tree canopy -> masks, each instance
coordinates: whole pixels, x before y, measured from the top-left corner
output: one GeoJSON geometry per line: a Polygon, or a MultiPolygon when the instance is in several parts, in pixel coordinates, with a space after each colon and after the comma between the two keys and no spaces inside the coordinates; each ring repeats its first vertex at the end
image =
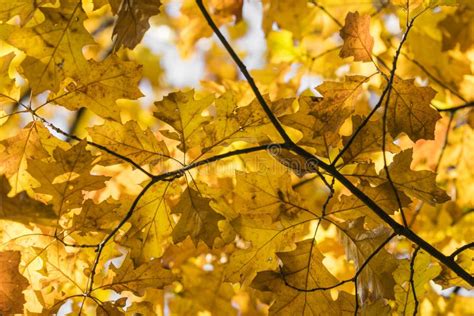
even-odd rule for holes
{"type": "Polygon", "coordinates": [[[469,0],[374,0],[370,1],[314,0],[0,0],[0,307],[1,315],[301,315],[466,315],[473,312],[474,206],[474,3],[469,0]]]}

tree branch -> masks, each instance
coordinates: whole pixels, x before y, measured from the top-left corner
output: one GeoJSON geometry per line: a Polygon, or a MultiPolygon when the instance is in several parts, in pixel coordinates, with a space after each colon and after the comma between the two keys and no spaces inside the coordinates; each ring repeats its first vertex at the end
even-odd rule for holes
{"type": "Polygon", "coordinates": [[[255,95],[262,108],[268,117],[283,139],[285,143],[293,143],[292,141],[277,118],[273,113],[260,92],[253,79],[246,67],[220,31],[217,26],[213,21],[203,4],[203,0],[196,0],[197,5],[210,26],[213,30],[216,35],[224,46],[246,79],[255,95]]]}
{"type": "Polygon", "coordinates": [[[397,222],[372,200],[359,189],[336,169],[333,164],[329,165],[322,161],[317,157],[292,142],[262,96],[253,79],[247,71],[245,66],[219,30],[204,6],[201,0],[195,0],[203,15],[239,68],[246,78],[259,102],[274,126],[285,141],[285,147],[293,151],[308,161],[316,161],[316,164],[333,176],[353,194],[365,204],[379,217],[394,230],[395,234],[404,236],[419,246],[429,254],[437,259],[448,267],[461,278],[471,285],[474,285],[474,278],[450,257],[446,256],[430,244],[408,228],[401,225],[397,222]]]}

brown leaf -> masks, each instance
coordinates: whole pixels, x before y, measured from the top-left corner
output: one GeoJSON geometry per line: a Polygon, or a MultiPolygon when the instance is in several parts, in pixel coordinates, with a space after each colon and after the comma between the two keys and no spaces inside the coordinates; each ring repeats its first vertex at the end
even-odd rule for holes
{"type": "Polygon", "coordinates": [[[284,265],[281,269],[281,273],[270,271],[259,272],[251,285],[253,287],[262,291],[272,291],[275,295],[276,299],[269,310],[276,315],[315,315],[316,310],[318,315],[339,315],[344,312],[348,313],[353,310],[353,299],[350,294],[341,291],[336,301],[332,298],[330,292],[324,290],[305,292],[303,291],[319,288],[325,288],[333,286],[339,282],[330,272],[323,262],[324,256],[316,247],[313,240],[308,239],[301,242],[297,243],[297,247],[294,251],[276,253],[284,265]],[[294,288],[290,288],[285,282],[289,284],[294,288]]]}
{"type": "Polygon", "coordinates": [[[161,1],[139,0],[131,1],[123,0],[120,7],[117,20],[113,32],[113,36],[115,36],[114,50],[118,50],[122,46],[132,49],[138,44],[140,43],[145,33],[150,28],[149,19],[150,17],[158,14],[161,6],[161,1]]]}
{"type": "Polygon", "coordinates": [[[10,314],[23,313],[23,305],[26,301],[22,291],[26,289],[29,284],[27,279],[19,273],[18,268],[20,262],[21,256],[19,251],[5,251],[0,253],[0,312],[3,313],[10,314]]]}
{"type": "Polygon", "coordinates": [[[360,61],[367,62],[372,60],[371,54],[374,43],[373,37],[370,34],[370,16],[366,14],[361,15],[356,11],[355,13],[349,12],[346,17],[344,27],[340,30],[340,35],[344,41],[344,43],[339,55],[342,58],[353,56],[355,61],[360,61]]]}
{"type": "Polygon", "coordinates": [[[414,79],[405,80],[395,79],[393,83],[393,87],[387,113],[387,128],[392,137],[396,138],[399,134],[403,132],[409,136],[411,140],[415,142],[420,139],[434,139],[434,134],[436,122],[441,118],[440,114],[430,106],[430,102],[434,97],[436,93],[431,87],[419,87],[414,84],[414,79]]]}
{"type": "MultiPolygon", "coordinates": [[[[373,300],[379,298],[383,298],[394,299],[394,292],[393,288],[395,284],[392,274],[397,267],[397,263],[394,257],[384,249],[381,249],[376,256],[370,259],[369,263],[365,266],[358,278],[357,285],[359,289],[359,295],[363,303],[367,299],[373,300]]],[[[344,231],[340,235],[345,248],[347,259],[354,262],[357,270],[381,244],[387,239],[391,232],[387,227],[381,225],[371,230],[364,229],[364,217],[361,217],[345,225],[344,231]]]]}
{"type": "Polygon", "coordinates": [[[218,221],[225,219],[223,216],[215,212],[209,205],[210,199],[204,198],[196,191],[189,188],[183,193],[177,206],[172,210],[171,214],[182,214],[172,233],[174,243],[182,241],[189,235],[196,244],[202,239],[211,249],[215,240],[220,234],[217,225],[218,221]]]}

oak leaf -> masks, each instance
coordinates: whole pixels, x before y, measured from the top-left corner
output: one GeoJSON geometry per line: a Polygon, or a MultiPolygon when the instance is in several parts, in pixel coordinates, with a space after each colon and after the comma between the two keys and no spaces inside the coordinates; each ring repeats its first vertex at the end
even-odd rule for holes
{"type": "MultiPolygon", "coordinates": [[[[372,222],[380,225],[384,222],[366,205],[359,199],[353,195],[348,196],[344,195],[337,201],[333,200],[327,209],[331,210],[327,214],[332,214],[338,218],[349,219],[355,219],[364,216],[372,222]]],[[[398,201],[396,197],[393,193],[393,190],[388,181],[375,187],[370,186],[368,182],[363,181],[358,187],[358,188],[387,213],[391,215],[400,210],[399,209],[398,201]]],[[[408,206],[411,201],[403,192],[398,192],[398,196],[400,200],[402,207],[408,206]]]]}
{"type": "Polygon", "coordinates": [[[28,171],[39,183],[39,187],[34,188],[34,192],[51,196],[51,203],[56,213],[61,214],[66,209],[71,209],[81,207],[84,199],[84,191],[93,191],[103,188],[108,177],[95,175],[91,173],[95,158],[86,149],[86,141],[81,141],[68,150],[64,150],[58,147],[53,152],[54,161],[50,161],[34,160],[28,159],[28,171]]]}
{"type": "MultiPolygon", "coordinates": [[[[352,117],[353,134],[350,136],[342,136],[342,142],[345,147],[348,146],[347,150],[343,153],[342,157],[345,163],[362,162],[372,161],[374,153],[381,152],[383,140],[382,125],[382,120],[373,121],[369,121],[358,133],[353,140],[349,147],[348,144],[351,138],[365,119],[365,118],[356,115],[352,117]]],[[[386,135],[385,141],[387,150],[391,152],[398,152],[399,148],[395,145],[389,135],[386,135]]]]}
{"type": "Polygon", "coordinates": [[[300,211],[299,205],[300,199],[287,180],[290,176],[288,172],[276,172],[271,177],[268,172],[256,172],[248,173],[236,171],[236,184],[234,201],[236,213],[246,215],[268,215],[275,220],[279,217],[281,213],[294,214],[300,211]]]}
{"type": "Polygon", "coordinates": [[[31,178],[27,170],[28,165],[27,160],[38,160],[49,157],[55,148],[68,148],[67,144],[55,138],[41,122],[36,121],[30,123],[23,128],[15,136],[5,139],[0,142],[0,173],[5,174],[9,180],[11,187],[11,191],[8,195],[14,195],[22,191],[31,187],[30,182],[31,178]]]}
{"type": "Polygon", "coordinates": [[[114,50],[118,49],[122,46],[132,49],[141,41],[145,33],[150,27],[149,21],[150,17],[158,14],[161,6],[161,1],[137,0],[133,1],[123,0],[117,13],[118,17],[113,30],[114,41],[114,50]]]}
{"type": "Polygon", "coordinates": [[[299,108],[297,112],[293,114],[286,115],[281,118],[282,123],[300,130],[303,134],[300,144],[314,147],[319,155],[328,156],[330,146],[335,147],[340,139],[339,130],[344,122],[354,112],[356,100],[362,91],[362,84],[367,81],[367,77],[361,76],[346,76],[345,82],[325,82],[316,88],[323,96],[323,98],[303,96],[298,99],[299,108]]]}
{"type": "MultiPolygon", "coordinates": [[[[397,266],[397,260],[389,253],[385,249],[381,249],[368,263],[359,275],[357,279],[358,294],[363,303],[368,299],[373,300],[380,298],[394,299],[394,292],[393,288],[395,284],[392,274],[395,270],[397,266]]],[[[390,229],[382,225],[370,230],[364,229],[364,217],[361,217],[351,222],[347,222],[340,233],[340,237],[343,243],[345,250],[347,259],[353,261],[356,269],[359,269],[372,254],[391,234],[390,229]]]]}
{"type": "Polygon", "coordinates": [[[13,17],[18,15],[21,21],[21,25],[25,25],[33,16],[36,9],[47,4],[52,4],[55,2],[52,0],[19,0],[15,1],[5,0],[0,0],[0,6],[2,9],[0,12],[0,22],[6,22],[13,17]]]}
{"type": "MultiPolygon", "coordinates": [[[[130,248],[130,257],[137,263],[142,263],[146,262],[151,258],[159,258],[163,256],[163,252],[172,244],[172,231],[176,224],[171,214],[171,209],[168,202],[169,198],[177,195],[182,191],[173,183],[160,182],[153,185],[141,198],[134,211],[134,216],[129,220],[131,227],[118,243],[130,248]]],[[[132,204],[135,197],[125,197],[121,198],[126,209],[132,204]]]]}
{"type": "Polygon", "coordinates": [[[323,289],[333,287],[339,282],[330,272],[323,263],[324,256],[317,248],[314,240],[305,240],[296,244],[297,248],[290,252],[280,252],[276,254],[282,262],[282,266],[279,272],[269,271],[259,272],[253,281],[251,286],[262,291],[270,291],[274,293],[276,298],[269,311],[275,315],[286,315],[295,314],[299,315],[338,314],[350,313],[354,308],[354,299],[348,292],[340,291],[337,300],[333,299],[329,291],[319,290],[313,290],[319,288],[323,289]]]}
{"type": "Polygon", "coordinates": [[[436,93],[431,87],[417,87],[414,83],[414,79],[407,80],[395,79],[393,83],[391,96],[387,112],[387,128],[392,137],[395,138],[402,132],[408,135],[412,141],[416,141],[420,139],[434,139],[434,132],[436,123],[441,117],[437,111],[429,106],[436,93]]]}
{"type": "Polygon", "coordinates": [[[225,271],[226,280],[248,284],[255,276],[258,272],[268,270],[275,270],[278,266],[278,258],[276,253],[282,251],[287,251],[294,247],[294,241],[297,236],[303,236],[308,230],[307,224],[311,221],[306,218],[283,219],[275,222],[267,215],[248,216],[241,215],[230,223],[240,238],[250,243],[250,245],[240,247],[232,253],[225,271]]]}
{"type": "Polygon", "coordinates": [[[0,219],[4,220],[20,222],[25,224],[36,223],[47,225],[52,225],[56,216],[51,207],[44,204],[29,197],[26,192],[21,192],[13,197],[8,197],[7,194],[11,191],[11,187],[6,177],[4,176],[0,176],[0,219]]]}
{"type": "Polygon", "coordinates": [[[214,264],[212,270],[206,271],[191,263],[181,266],[183,277],[181,282],[183,286],[183,290],[170,301],[170,308],[172,313],[178,315],[196,315],[200,312],[207,311],[213,315],[237,315],[237,310],[232,303],[232,299],[235,294],[232,284],[223,282],[223,268],[217,263],[214,264]]]}
{"type": "MultiPolygon", "coordinates": [[[[443,203],[449,200],[450,198],[445,191],[437,187],[436,182],[436,174],[431,171],[425,170],[419,170],[415,171],[411,169],[412,155],[413,151],[411,148],[403,151],[394,156],[392,163],[388,167],[391,179],[397,190],[402,191],[408,195],[422,200],[430,204],[443,203]]],[[[358,164],[351,176],[369,182],[374,185],[380,185],[387,181],[385,169],[378,174],[375,169],[375,165],[371,163],[369,164],[358,164]]]]}
{"type": "Polygon", "coordinates": [[[203,123],[204,124],[210,120],[200,114],[209,107],[214,100],[214,96],[209,96],[202,99],[196,100],[194,96],[194,89],[187,92],[180,92],[172,93],[165,97],[160,101],[155,102],[156,109],[154,113],[154,116],[171,126],[177,133],[161,131],[165,136],[180,141],[179,148],[184,152],[200,143],[203,123]]]}
{"type": "MultiPolygon", "coordinates": [[[[169,159],[169,151],[164,141],[159,141],[149,128],[144,130],[134,121],[129,121],[124,124],[112,121],[105,121],[103,125],[95,126],[87,129],[94,142],[106,147],[110,150],[115,152],[130,159],[140,165],[153,164],[169,159]]],[[[124,161],[114,156],[103,152],[103,158],[101,158],[100,164],[107,164],[121,163],[124,161]]]]}
{"type": "Polygon", "coordinates": [[[115,275],[111,283],[103,286],[103,287],[112,289],[117,292],[120,293],[124,291],[130,291],[136,295],[142,296],[147,288],[161,289],[175,281],[177,278],[170,270],[163,267],[160,259],[153,259],[137,267],[135,267],[132,260],[127,257],[122,265],[118,268],[113,269],[115,275]]]}
{"type": "Polygon", "coordinates": [[[118,121],[120,120],[120,114],[119,109],[115,102],[119,99],[136,99],[143,96],[138,87],[138,84],[141,78],[141,66],[131,61],[124,61],[113,55],[100,62],[89,60],[80,67],[75,73],[70,75],[71,81],[67,80],[62,83],[59,92],[49,95],[49,102],[54,102],[71,110],[76,110],[82,107],[88,108],[100,116],[118,121]]]}
{"type": "Polygon", "coordinates": [[[66,0],[62,0],[59,8],[42,7],[38,8],[45,17],[43,22],[32,27],[18,28],[12,26],[6,41],[10,44],[24,51],[28,55],[22,64],[23,73],[28,80],[33,93],[37,94],[46,90],[57,91],[65,78],[74,74],[84,65],[85,59],[82,53],[82,47],[95,43],[83,25],[86,15],[81,6],[81,2],[66,0]]]}
{"type": "Polygon", "coordinates": [[[182,241],[189,235],[196,245],[200,239],[204,241],[211,249],[215,239],[220,236],[220,233],[217,225],[218,221],[226,219],[223,216],[213,210],[209,203],[212,200],[202,197],[200,193],[188,187],[181,197],[178,203],[173,209],[171,213],[174,214],[182,214],[172,233],[174,243],[182,241]]]}
{"type": "Polygon", "coordinates": [[[11,314],[24,313],[23,305],[26,301],[22,291],[28,287],[29,283],[27,279],[19,273],[18,268],[20,263],[21,255],[20,251],[4,251],[0,253],[0,313],[11,314]]]}
{"type": "MultiPolygon", "coordinates": [[[[451,199],[450,198],[445,191],[439,188],[436,184],[436,174],[428,170],[414,171],[410,168],[413,150],[412,149],[408,149],[401,152],[394,157],[393,161],[388,168],[391,178],[397,189],[401,190],[408,194],[431,204],[439,203],[443,203],[451,199]]],[[[382,169],[381,176],[385,178],[385,170],[382,169]]]]}
{"type": "Polygon", "coordinates": [[[442,51],[450,50],[455,48],[459,44],[461,52],[465,52],[474,45],[474,7],[467,5],[462,5],[457,8],[456,12],[448,15],[441,21],[438,24],[443,36],[442,41],[442,51]]]}
{"type": "Polygon", "coordinates": [[[360,61],[367,62],[372,60],[371,54],[374,43],[373,37],[370,34],[370,16],[366,14],[360,15],[357,11],[353,13],[351,11],[346,15],[344,27],[340,30],[340,37],[344,40],[344,44],[340,52],[340,57],[344,58],[352,56],[354,57],[354,61],[360,61]]]}
{"type": "Polygon", "coordinates": [[[407,260],[403,260],[398,266],[393,275],[396,282],[394,290],[395,292],[395,299],[398,306],[398,312],[401,314],[415,314],[415,300],[414,295],[416,295],[416,300],[419,301],[423,298],[426,292],[426,288],[431,280],[438,276],[441,271],[440,265],[431,262],[431,257],[422,250],[418,251],[415,250],[413,259],[407,260]],[[413,281],[409,281],[411,277],[413,281]],[[414,288],[413,290],[412,282],[413,282],[414,288]]]}

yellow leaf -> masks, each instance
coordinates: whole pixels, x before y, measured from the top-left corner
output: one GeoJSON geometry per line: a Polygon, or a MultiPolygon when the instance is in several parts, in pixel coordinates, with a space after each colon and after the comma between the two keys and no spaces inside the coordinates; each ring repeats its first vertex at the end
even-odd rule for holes
{"type": "Polygon", "coordinates": [[[210,120],[200,114],[206,109],[207,109],[214,99],[212,95],[199,100],[194,99],[194,89],[187,92],[180,92],[172,93],[167,96],[161,101],[155,102],[156,109],[154,115],[159,119],[171,126],[179,134],[167,133],[165,134],[166,136],[181,142],[179,148],[184,152],[185,152],[195,145],[203,137],[200,133],[203,124],[207,123],[210,120]]]}
{"type": "MultiPolygon", "coordinates": [[[[167,200],[180,192],[179,188],[174,184],[164,182],[160,182],[152,186],[144,195],[140,200],[134,211],[134,216],[129,220],[131,227],[118,243],[130,248],[130,257],[137,263],[142,263],[146,262],[152,258],[157,258],[162,257],[164,252],[172,242],[172,231],[175,226],[175,222],[171,215],[171,210],[167,200]]],[[[127,211],[132,202],[131,198],[124,197],[125,203],[122,203],[127,211]]]]}
{"type": "Polygon", "coordinates": [[[92,175],[91,170],[94,165],[95,158],[86,149],[86,142],[82,141],[66,151],[58,147],[54,150],[53,155],[55,161],[46,161],[28,159],[28,172],[39,182],[40,186],[34,189],[35,192],[51,196],[51,203],[56,213],[62,214],[65,209],[69,209],[81,207],[83,200],[83,191],[91,191],[103,188],[108,177],[92,175]]]}
{"type": "Polygon", "coordinates": [[[138,88],[138,84],[141,77],[141,66],[133,62],[128,62],[124,61],[113,55],[101,62],[90,60],[83,64],[75,73],[71,75],[72,81],[65,81],[61,86],[59,92],[50,94],[48,101],[56,103],[72,110],[76,110],[85,107],[90,109],[94,112],[102,117],[120,121],[120,114],[119,109],[115,102],[119,99],[136,99],[142,97],[143,95],[138,88]]]}
{"type": "Polygon", "coordinates": [[[226,219],[223,216],[215,212],[209,205],[210,199],[205,198],[200,196],[200,193],[188,187],[187,189],[182,195],[178,203],[171,212],[173,214],[182,214],[172,233],[174,243],[182,241],[189,235],[196,245],[200,239],[204,241],[211,249],[215,239],[220,236],[220,233],[217,225],[218,221],[226,219]]]}
{"type": "Polygon", "coordinates": [[[37,201],[28,196],[25,192],[21,192],[11,199],[7,195],[12,189],[5,176],[0,176],[0,219],[19,222],[27,225],[33,222],[45,225],[52,225],[56,216],[51,207],[37,201]]]}
{"type": "Polygon", "coordinates": [[[222,282],[223,276],[222,266],[215,262],[211,271],[205,271],[193,264],[189,263],[181,267],[183,278],[182,280],[183,288],[182,292],[172,298],[170,304],[170,312],[174,315],[195,315],[202,311],[207,311],[213,315],[237,315],[237,311],[232,303],[232,299],[235,293],[231,283],[222,282]]]}
{"type": "Polygon", "coordinates": [[[17,0],[13,1],[7,0],[0,0],[0,7],[2,8],[0,12],[0,21],[5,22],[9,20],[13,17],[19,15],[21,21],[21,25],[25,25],[33,16],[36,9],[47,4],[54,4],[55,1],[51,0],[17,0]]]}
{"type": "MultiPolygon", "coordinates": [[[[394,299],[393,287],[395,283],[391,273],[397,268],[397,263],[394,257],[384,249],[381,249],[376,256],[372,258],[359,275],[357,279],[358,294],[363,304],[367,299],[372,300],[379,298],[394,299]]],[[[387,227],[381,225],[371,230],[364,229],[364,216],[353,221],[347,223],[340,234],[345,250],[347,259],[353,261],[356,269],[360,268],[374,251],[388,238],[391,233],[387,227]]]]}
{"type": "MultiPolygon", "coordinates": [[[[371,222],[378,225],[383,224],[383,221],[368,207],[360,200],[356,197],[352,195],[348,196],[345,195],[341,197],[340,201],[333,202],[333,205],[329,205],[328,209],[330,210],[327,214],[332,214],[336,217],[346,219],[355,219],[365,215],[371,222]]],[[[393,190],[389,183],[387,182],[375,187],[370,186],[368,182],[363,182],[357,187],[363,192],[373,201],[377,203],[385,212],[392,215],[397,211],[399,211],[399,207],[397,199],[393,192],[393,190]]],[[[398,196],[403,207],[408,206],[412,201],[402,192],[398,192],[398,196]]]]}
{"type": "Polygon", "coordinates": [[[46,90],[57,91],[63,79],[76,73],[85,64],[85,59],[82,53],[82,48],[86,45],[94,43],[91,36],[86,30],[83,25],[86,16],[81,6],[81,2],[69,0],[62,0],[60,8],[39,8],[46,20],[34,26],[17,29],[12,26],[10,33],[7,39],[8,43],[24,51],[28,56],[22,64],[23,72],[27,79],[34,94],[37,94],[46,90]]]}
{"type": "MultiPolygon", "coordinates": [[[[401,152],[394,157],[393,161],[388,168],[390,175],[397,189],[401,190],[408,194],[431,204],[438,203],[443,203],[451,199],[450,198],[445,191],[437,187],[436,182],[436,174],[430,171],[425,170],[419,171],[414,171],[410,168],[413,150],[412,149],[408,149],[401,152]]],[[[385,178],[385,170],[383,170],[380,175],[385,178]]]]}
{"type": "Polygon", "coordinates": [[[415,142],[420,139],[434,139],[434,132],[436,123],[441,117],[439,113],[429,105],[436,93],[431,87],[417,87],[414,83],[414,79],[406,80],[395,79],[393,85],[390,101],[388,105],[387,116],[387,128],[393,138],[396,138],[399,134],[403,132],[409,136],[411,140],[415,142]]]}
{"type": "Polygon", "coordinates": [[[268,215],[253,216],[249,215],[241,216],[231,222],[233,228],[240,237],[249,242],[249,245],[244,245],[235,250],[230,257],[225,273],[227,279],[232,282],[239,282],[243,284],[248,284],[255,276],[258,271],[275,270],[278,266],[278,259],[276,252],[283,251],[287,251],[294,247],[294,241],[297,236],[302,235],[308,230],[306,226],[309,222],[308,218],[287,220],[274,222],[268,215]]]}
{"type": "Polygon", "coordinates": [[[449,15],[438,24],[443,35],[442,44],[442,51],[450,50],[456,48],[457,44],[459,44],[461,52],[465,52],[474,45],[474,8],[467,5],[459,6],[455,13],[449,15]]]}
{"type": "Polygon", "coordinates": [[[429,281],[435,278],[441,271],[440,265],[431,262],[430,256],[423,251],[415,251],[414,259],[408,260],[403,260],[394,272],[394,277],[396,284],[394,289],[395,293],[395,298],[398,308],[398,312],[403,315],[408,315],[415,314],[415,300],[414,295],[416,295],[416,301],[421,302],[426,292],[426,287],[429,286],[429,281]],[[410,276],[412,276],[412,283],[410,280],[410,276]],[[414,288],[411,286],[413,281],[414,288]]]}
{"type": "Polygon", "coordinates": [[[130,291],[136,295],[142,296],[147,288],[151,288],[160,289],[176,280],[176,278],[170,270],[164,267],[159,259],[153,259],[146,263],[135,267],[132,261],[127,257],[122,265],[118,269],[114,269],[115,275],[111,283],[101,286],[103,287],[112,289],[117,292],[120,293],[124,291],[130,291]]]}
{"type": "Polygon", "coordinates": [[[297,248],[290,252],[281,252],[277,253],[283,265],[280,272],[269,271],[259,272],[250,286],[262,291],[269,291],[273,292],[276,298],[270,309],[270,313],[277,315],[339,315],[345,313],[349,313],[354,310],[354,298],[350,294],[340,291],[337,300],[333,299],[330,292],[326,290],[316,290],[305,292],[305,290],[310,290],[320,288],[322,289],[336,285],[339,281],[333,276],[323,262],[324,256],[317,248],[314,240],[305,240],[296,244],[297,248]]]}
{"type": "MultiPolygon", "coordinates": [[[[100,144],[117,153],[130,159],[139,165],[154,164],[168,159],[169,153],[167,146],[163,141],[158,141],[152,131],[148,128],[143,131],[135,121],[129,121],[125,124],[121,124],[117,122],[110,121],[106,121],[103,125],[88,128],[88,131],[94,142],[100,144]]],[[[123,160],[109,154],[103,153],[104,157],[101,159],[100,164],[106,164],[123,163],[123,160]]]]}
{"type": "Polygon", "coordinates": [[[0,173],[5,174],[9,180],[12,189],[9,195],[14,195],[31,187],[30,181],[30,177],[26,170],[27,168],[27,159],[38,160],[48,157],[56,147],[65,148],[69,147],[66,143],[62,142],[51,135],[48,129],[44,127],[42,123],[38,122],[31,122],[16,135],[0,142],[2,151],[0,153],[0,173]]]}
{"type": "Polygon", "coordinates": [[[303,134],[300,144],[314,147],[319,155],[328,156],[329,152],[329,146],[335,147],[340,139],[339,130],[342,125],[345,121],[354,111],[355,102],[362,91],[362,84],[368,79],[363,76],[346,76],[345,82],[326,82],[316,88],[323,96],[322,98],[303,96],[298,99],[299,107],[297,112],[293,114],[283,116],[281,120],[283,124],[299,129],[303,134]]]}
{"type": "MultiPolygon", "coordinates": [[[[366,162],[371,161],[374,153],[381,152],[383,139],[382,127],[382,123],[381,119],[376,121],[369,121],[357,135],[342,156],[345,163],[362,162],[366,162]]],[[[386,135],[386,149],[391,152],[398,152],[399,148],[395,145],[389,135],[386,135]]],[[[352,116],[352,126],[354,133],[365,119],[364,117],[356,116],[352,116]]],[[[343,145],[346,147],[352,136],[342,136],[343,145]]]]}

